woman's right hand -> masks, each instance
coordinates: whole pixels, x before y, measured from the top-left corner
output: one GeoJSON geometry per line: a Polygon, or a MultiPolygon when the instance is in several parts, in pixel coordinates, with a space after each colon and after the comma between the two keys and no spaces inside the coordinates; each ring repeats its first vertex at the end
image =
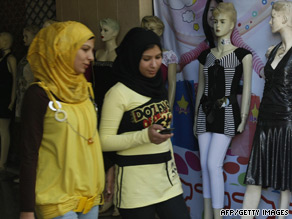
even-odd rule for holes
{"type": "Polygon", "coordinates": [[[34,212],[21,212],[20,215],[20,219],[35,219],[34,214],[34,212]]]}
{"type": "Polygon", "coordinates": [[[163,126],[162,126],[158,124],[154,124],[152,125],[148,128],[148,132],[149,138],[151,142],[152,143],[156,144],[160,144],[162,143],[173,136],[173,133],[169,134],[161,134],[157,131],[159,130],[163,130],[164,129],[163,126]]]}

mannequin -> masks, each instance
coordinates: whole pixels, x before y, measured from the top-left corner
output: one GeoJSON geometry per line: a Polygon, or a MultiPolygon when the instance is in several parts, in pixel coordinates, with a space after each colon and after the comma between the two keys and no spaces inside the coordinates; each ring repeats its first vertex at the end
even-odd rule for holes
{"type": "MultiPolygon", "coordinates": [[[[171,50],[167,50],[163,49],[163,59],[162,63],[161,68],[163,75],[164,81],[168,83],[168,97],[171,111],[172,110],[173,110],[176,88],[176,71],[178,60],[178,59],[175,53],[171,50]]],[[[146,29],[151,30],[156,33],[159,37],[161,37],[164,31],[164,25],[162,21],[156,16],[145,16],[144,18],[143,16],[141,23],[141,27],[145,28],[146,29]]]]}
{"type": "Polygon", "coordinates": [[[203,183],[204,209],[204,219],[209,219],[213,218],[213,213],[215,219],[221,218],[220,211],[224,206],[224,186],[223,171],[222,167],[227,150],[232,138],[235,134],[240,133],[244,130],[249,109],[251,90],[252,62],[252,57],[251,52],[243,48],[239,48],[232,45],[230,37],[235,26],[237,13],[232,3],[219,3],[217,7],[213,10],[214,24],[214,31],[218,40],[217,47],[203,51],[198,58],[200,62],[199,73],[199,81],[196,102],[195,115],[194,134],[198,136],[200,152],[200,160],[202,169],[203,183]],[[243,75],[244,80],[243,83],[243,88],[242,101],[240,110],[236,97],[240,79],[243,75]]]}
{"type": "MultiPolygon", "coordinates": [[[[100,123],[101,111],[104,98],[106,93],[116,82],[113,73],[112,65],[117,55],[115,49],[117,48],[117,44],[116,39],[119,33],[120,28],[118,23],[116,20],[109,18],[105,18],[100,21],[100,28],[101,40],[105,43],[105,47],[96,51],[95,55],[95,59],[93,67],[93,84],[95,99],[98,109],[98,127],[100,123]]],[[[105,204],[101,207],[99,212],[102,213],[108,210],[113,204],[112,199],[114,189],[114,167],[111,161],[109,152],[103,153],[104,155],[105,169],[107,173],[106,176],[105,204]]],[[[119,214],[118,209],[114,208],[113,216],[118,216],[119,214]]]]}
{"type": "Polygon", "coordinates": [[[100,21],[100,26],[101,40],[105,43],[105,47],[96,51],[95,55],[95,59],[93,68],[94,70],[93,79],[94,89],[96,101],[99,111],[99,120],[100,118],[102,105],[105,93],[112,87],[115,83],[112,73],[112,66],[113,62],[116,57],[116,53],[115,50],[117,47],[116,39],[119,33],[119,24],[114,20],[110,18],[105,18],[100,21]]]}
{"type": "MultiPolygon", "coordinates": [[[[273,3],[270,24],[272,33],[279,33],[281,37],[282,42],[275,46],[270,53],[265,68],[265,75],[266,81],[263,96],[259,110],[257,126],[253,141],[253,146],[246,174],[245,181],[247,185],[243,205],[243,209],[256,209],[260,201],[262,188],[271,187],[276,190],[281,190],[279,209],[289,209],[292,188],[291,175],[291,161],[292,157],[290,151],[292,146],[290,141],[291,135],[292,116],[291,105],[291,95],[292,91],[291,86],[292,82],[291,78],[292,42],[291,38],[292,30],[292,2],[281,1],[273,3]]],[[[284,216],[280,216],[277,218],[284,218],[284,216]]],[[[251,216],[243,218],[253,218],[251,216]]]]}
{"type": "Polygon", "coordinates": [[[0,87],[0,98],[1,102],[0,109],[0,128],[1,148],[0,171],[4,170],[8,155],[10,143],[10,131],[9,129],[12,113],[11,113],[14,105],[15,97],[15,88],[16,84],[15,81],[17,65],[16,63],[16,59],[11,53],[11,49],[13,41],[13,38],[11,34],[3,31],[0,35],[0,48],[1,52],[0,61],[0,70],[1,74],[0,87]]]}
{"type": "MultiPolygon", "coordinates": [[[[21,125],[21,111],[24,94],[30,85],[34,80],[34,77],[29,64],[27,60],[25,55],[19,62],[17,66],[16,77],[16,98],[15,115],[15,119],[13,125],[13,137],[14,141],[12,145],[16,147],[17,156],[19,156],[18,153],[19,149],[18,147],[20,144],[19,139],[20,141],[21,125]]],[[[35,36],[38,32],[39,31],[39,27],[35,25],[28,25],[30,26],[26,26],[23,30],[23,38],[24,46],[28,48],[32,42],[35,36]]],[[[15,178],[13,182],[17,183],[19,182],[19,178],[15,178]]]]}
{"type": "MultiPolygon", "coordinates": [[[[34,77],[29,64],[27,60],[25,55],[20,61],[18,64],[17,71],[16,82],[17,80],[16,97],[16,101],[15,118],[16,122],[20,122],[21,113],[21,109],[23,97],[25,92],[29,86],[34,80],[34,77]]],[[[39,27],[38,27],[34,25],[28,25],[30,26],[26,26],[23,30],[23,36],[24,46],[29,47],[38,31],[39,31],[39,27]]]]}

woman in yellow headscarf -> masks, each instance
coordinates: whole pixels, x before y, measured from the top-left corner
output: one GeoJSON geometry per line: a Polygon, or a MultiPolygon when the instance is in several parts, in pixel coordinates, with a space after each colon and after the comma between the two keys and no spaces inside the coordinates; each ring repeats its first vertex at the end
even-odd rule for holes
{"type": "Polygon", "coordinates": [[[21,208],[20,218],[34,218],[34,210],[39,218],[81,218],[86,219],[98,217],[98,205],[103,203],[102,192],[104,188],[104,171],[102,154],[97,129],[96,109],[93,103],[93,96],[91,86],[86,80],[83,74],[93,59],[94,35],[87,27],[77,22],[70,21],[55,23],[41,30],[36,36],[29,49],[27,58],[37,81],[30,86],[25,95],[22,114],[22,156],[20,176],[21,208]]]}

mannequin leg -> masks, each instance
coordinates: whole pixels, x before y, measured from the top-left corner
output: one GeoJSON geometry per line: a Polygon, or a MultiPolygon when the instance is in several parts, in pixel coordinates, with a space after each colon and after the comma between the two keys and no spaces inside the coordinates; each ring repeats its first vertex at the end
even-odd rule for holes
{"type": "Polygon", "coordinates": [[[210,198],[204,198],[204,219],[213,219],[213,212],[212,203],[212,199],[210,198]]]}
{"type": "Polygon", "coordinates": [[[220,216],[220,212],[222,208],[218,209],[215,209],[214,207],[214,219],[223,219],[223,216],[220,216]]]}
{"type": "MultiPolygon", "coordinates": [[[[284,190],[286,191],[281,191],[279,206],[279,209],[289,209],[290,202],[291,198],[291,194],[290,190],[284,190]]],[[[278,219],[283,219],[286,217],[284,216],[279,216],[278,219]]]]}
{"type": "MultiPolygon", "coordinates": [[[[243,203],[243,209],[257,209],[260,201],[261,195],[261,193],[262,187],[257,185],[247,185],[243,203]]],[[[242,216],[242,219],[253,219],[253,216],[242,216]]]]}
{"type": "Polygon", "coordinates": [[[202,134],[198,135],[199,148],[200,156],[200,161],[202,172],[203,195],[204,199],[204,219],[213,219],[213,212],[211,196],[210,183],[209,175],[207,166],[208,154],[212,134],[207,132],[202,134]]]}
{"type": "Polygon", "coordinates": [[[211,140],[209,152],[208,157],[208,166],[210,181],[212,201],[212,204],[214,212],[214,218],[217,219],[223,218],[223,216],[220,216],[220,211],[224,206],[224,184],[223,169],[223,165],[226,154],[228,148],[232,138],[223,134],[212,133],[212,140],[211,140]]]}
{"type": "Polygon", "coordinates": [[[0,128],[1,146],[1,154],[0,165],[0,169],[3,169],[5,164],[7,160],[9,150],[10,142],[10,133],[9,129],[10,119],[2,119],[1,117],[0,122],[0,128]]]}

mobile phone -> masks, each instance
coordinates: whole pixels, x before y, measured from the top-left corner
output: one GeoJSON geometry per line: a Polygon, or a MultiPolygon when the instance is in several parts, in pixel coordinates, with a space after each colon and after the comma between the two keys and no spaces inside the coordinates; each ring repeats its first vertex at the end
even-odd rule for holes
{"type": "Polygon", "coordinates": [[[166,128],[162,130],[161,129],[160,134],[171,134],[174,129],[175,128],[166,128]]]}

